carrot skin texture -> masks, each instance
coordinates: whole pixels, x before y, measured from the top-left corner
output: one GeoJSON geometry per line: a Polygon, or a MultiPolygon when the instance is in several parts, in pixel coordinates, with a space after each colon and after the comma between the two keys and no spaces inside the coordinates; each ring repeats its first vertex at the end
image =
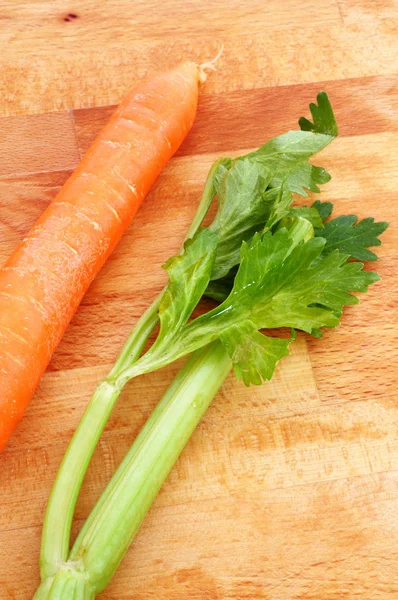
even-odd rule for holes
{"type": "Polygon", "coordinates": [[[199,84],[199,67],[187,61],[174,70],[147,81],[127,95],[71,176],[29,233],[0,270],[0,453],[23,414],[64,332],[90,284],[119,241],[160,172],[179,147],[190,129],[196,114],[199,84]]]}

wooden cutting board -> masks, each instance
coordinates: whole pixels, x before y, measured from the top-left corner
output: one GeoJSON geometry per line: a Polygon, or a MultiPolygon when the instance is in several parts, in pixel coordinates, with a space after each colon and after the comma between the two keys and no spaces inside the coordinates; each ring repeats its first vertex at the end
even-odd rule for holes
{"type": "MultiPolygon", "coordinates": [[[[212,57],[223,42],[225,51],[201,98],[197,120],[188,139],[157,182],[134,223],[86,295],[50,365],[20,427],[0,458],[0,600],[30,600],[39,580],[38,563],[41,524],[49,491],[62,456],[98,379],[106,373],[135,320],[161,288],[166,276],[159,266],[177,249],[193,214],[208,169],[217,156],[241,153],[261,144],[268,138],[293,127],[321,88],[329,92],[340,127],[340,137],[315,160],[333,175],[321,198],[335,202],[336,213],[353,213],[392,222],[384,237],[377,269],[383,278],[357,306],[348,309],[339,328],[314,341],[301,334],[271,382],[248,390],[230,376],[176,465],[109,588],[100,596],[102,600],[381,600],[398,597],[398,440],[396,270],[395,266],[398,177],[397,2],[393,0],[264,0],[183,2],[176,0],[81,2],[3,0],[0,12],[0,258],[3,262],[62,185],[125,91],[146,73],[169,67],[182,58],[204,61],[212,57]]],[[[76,512],[75,533],[178,367],[174,366],[128,384],[102,438],[87,477],[76,512]]]]}

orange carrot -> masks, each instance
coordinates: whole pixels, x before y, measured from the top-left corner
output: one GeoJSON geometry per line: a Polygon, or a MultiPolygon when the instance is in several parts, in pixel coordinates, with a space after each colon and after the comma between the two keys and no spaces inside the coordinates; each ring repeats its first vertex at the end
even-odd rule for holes
{"type": "Polygon", "coordinates": [[[131,92],[124,100],[86,154],[78,167],[24,240],[0,270],[0,451],[2,450],[21,417],[54,351],[88,287],[120,239],[160,171],[179,147],[192,125],[196,113],[199,81],[202,73],[196,64],[187,62],[172,71],[152,79],[131,92]]]}

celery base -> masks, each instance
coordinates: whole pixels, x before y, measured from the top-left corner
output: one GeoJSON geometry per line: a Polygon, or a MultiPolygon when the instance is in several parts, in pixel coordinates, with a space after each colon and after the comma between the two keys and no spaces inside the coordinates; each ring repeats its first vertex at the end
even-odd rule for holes
{"type": "Polygon", "coordinates": [[[95,591],[87,577],[87,573],[75,569],[74,565],[70,565],[66,562],[56,574],[45,579],[38,588],[34,596],[33,600],[94,600],[95,596],[95,591]]]}

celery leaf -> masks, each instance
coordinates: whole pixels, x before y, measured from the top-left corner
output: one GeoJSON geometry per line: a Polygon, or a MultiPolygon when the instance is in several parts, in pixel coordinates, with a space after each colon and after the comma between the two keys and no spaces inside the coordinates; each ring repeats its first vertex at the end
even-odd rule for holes
{"type": "Polygon", "coordinates": [[[276,366],[280,359],[289,354],[289,349],[290,339],[275,338],[264,335],[258,331],[254,325],[249,321],[245,321],[239,325],[232,325],[220,334],[220,339],[227,351],[232,361],[235,373],[238,379],[241,379],[247,386],[251,384],[260,385],[262,381],[271,379],[276,366]]]}
{"type": "Polygon", "coordinates": [[[303,116],[299,120],[300,128],[305,131],[309,131],[332,136],[335,137],[338,135],[338,129],[334,114],[328,96],[324,91],[317,94],[317,100],[318,104],[312,103],[310,105],[310,109],[313,120],[313,123],[303,116]]]}
{"type": "Polygon", "coordinates": [[[388,223],[384,222],[377,222],[371,217],[358,221],[357,215],[346,215],[337,217],[325,223],[324,228],[316,233],[326,240],[324,251],[327,254],[336,249],[340,251],[348,254],[353,258],[363,261],[376,261],[378,256],[366,248],[382,244],[379,236],[388,228],[388,223]]]}
{"type": "Polygon", "coordinates": [[[216,234],[207,229],[203,229],[197,233],[195,237],[187,241],[184,246],[184,250],[182,254],[169,259],[163,267],[168,272],[169,282],[164,293],[159,307],[160,331],[157,343],[164,342],[165,338],[172,338],[186,323],[203,294],[209,281],[214,262],[218,239],[216,234]]]}

